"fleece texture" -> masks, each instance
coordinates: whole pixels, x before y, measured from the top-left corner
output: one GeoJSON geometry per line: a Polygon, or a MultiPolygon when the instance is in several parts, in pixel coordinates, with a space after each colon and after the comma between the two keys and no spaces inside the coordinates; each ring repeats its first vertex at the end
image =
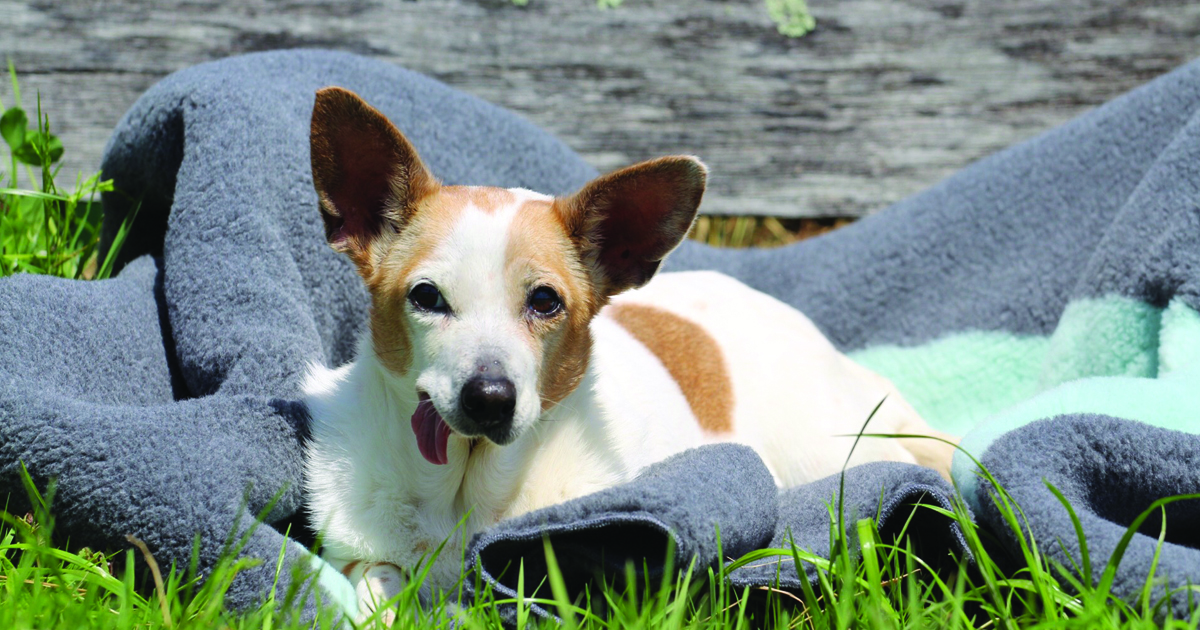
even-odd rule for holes
{"type": "MultiPolygon", "coordinates": [[[[237,579],[229,600],[233,607],[253,606],[271,592],[279,549],[288,542],[279,590],[313,565],[306,549],[280,531],[302,532],[301,460],[308,419],[297,393],[307,363],[344,364],[367,314],[367,296],[349,262],[326,247],[309,168],[308,128],[315,89],[335,84],[357,91],[398,125],[438,176],[449,183],[518,186],[555,194],[572,191],[596,175],[576,154],[520,118],[411,72],[357,56],[315,51],[282,51],[233,58],[184,70],[148,90],[116,127],[102,166],[123,193],[105,196],[107,235],[136,207],[138,215],[116,279],[91,283],[21,276],[0,280],[0,490],[23,494],[17,472],[23,462],[40,485],[56,479],[60,533],[79,545],[121,548],[128,533],[144,539],[162,564],[185,563],[198,536],[203,570],[211,567],[232,531],[248,535],[241,554],[266,561],[237,579]]],[[[1200,65],[1191,64],[1060,128],[973,165],[931,189],[831,235],[776,250],[722,251],[687,242],[665,263],[668,270],[717,268],[806,312],[841,350],[890,377],[933,425],[967,435],[963,445],[1016,490],[1042,541],[1074,538],[1065,510],[1038,485],[1043,477],[1066,489],[1097,550],[1113,549],[1123,518],[1111,505],[1146,505],[1167,494],[1196,490],[1195,468],[1200,344],[1200,145],[1195,110],[1200,101],[1200,65]]],[[[543,561],[541,535],[550,536],[574,588],[640,557],[654,572],[670,547],[679,563],[717,564],[716,530],[726,556],[791,541],[818,554],[829,552],[829,506],[844,483],[843,514],[874,517],[887,536],[916,514],[923,556],[965,555],[960,532],[919,504],[951,506],[951,487],[917,467],[876,464],[778,494],[754,453],[729,445],[704,447],[661,463],[627,485],[497,525],[471,542],[469,558],[502,593],[519,561],[531,572],[543,561]]],[[[984,527],[1004,530],[969,458],[956,458],[955,481],[984,527]]],[[[738,569],[733,578],[739,585],[799,585],[800,573],[786,562],[738,569]]],[[[1128,598],[1150,567],[1140,550],[1122,561],[1115,592],[1128,598]]],[[[1171,565],[1173,583],[1200,582],[1200,566],[1187,559],[1171,565]]],[[[326,572],[318,590],[341,601],[345,580],[326,572]]],[[[1195,548],[1187,534],[1167,534],[1172,544],[1195,548]]],[[[1185,522],[1190,512],[1176,507],[1166,522],[1185,522]]]]}
{"type": "MultiPolygon", "coordinates": [[[[1035,422],[1001,436],[982,461],[1024,513],[1021,523],[1050,559],[1066,567],[1077,567],[1076,573],[1095,584],[1102,584],[1111,558],[1120,558],[1112,577],[1112,592],[1128,601],[1137,601],[1153,569],[1154,579],[1150,602],[1161,602],[1171,590],[1170,607],[1176,618],[1188,618],[1187,591],[1200,573],[1200,501],[1193,497],[1200,493],[1200,436],[1100,415],[1074,414],[1035,422]],[[1070,514],[1050,489],[1057,489],[1074,508],[1084,535],[1091,575],[1084,573],[1085,557],[1070,514]],[[1119,557],[1115,552],[1126,532],[1144,512],[1150,512],[1119,557]],[[1192,498],[1169,503],[1162,509],[1150,509],[1157,499],[1190,494],[1192,498]],[[1166,534],[1160,546],[1159,534],[1166,534]]],[[[981,501],[982,519],[997,524],[1001,518],[995,501],[981,501]]],[[[1016,550],[1019,544],[1010,528],[994,527],[1007,549],[1016,550]]],[[[981,491],[994,492],[994,486],[984,481],[981,491]]]]}
{"type": "MultiPolygon", "coordinates": [[[[942,514],[921,506],[933,506],[954,512],[953,488],[933,470],[913,465],[891,462],[875,462],[858,466],[845,472],[805,485],[784,490],[779,494],[779,515],[768,547],[774,549],[800,549],[828,559],[833,552],[832,523],[841,523],[847,541],[857,540],[857,523],[862,519],[873,519],[878,526],[882,543],[889,544],[905,536],[912,542],[914,552],[933,566],[971,555],[960,527],[942,514]]],[[[780,561],[762,561],[735,569],[729,579],[738,587],[771,586],[799,591],[802,579],[815,584],[818,577],[815,565],[804,563],[802,575],[791,559],[780,561]]],[[[847,550],[856,556],[859,549],[853,545],[847,550]]]]}
{"type": "MultiPolygon", "coordinates": [[[[953,511],[951,486],[931,469],[891,462],[875,462],[802,486],[778,492],[769,472],[751,448],[733,444],[714,444],[677,455],[645,470],[634,482],[508,520],[474,538],[466,554],[493,590],[508,599],[517,597],[518,566],[523,566],[526,589],[547,581],[543,546],[548,539],[563,570],[567,589],[575,594],[603,579],[622,579],[628,562],[646,570],[638,574],[640,580],[660,580],[669,558],[675,567],[700,569],[731,561],[757,549],[790,549],[791,545],[825,558],[831,555],[830,514],[837,514],[841,490],[841,521],[852,538],[859,519],[873,518],[888,542],[902,534],[910,537],[918,554],[933,564],[971,555],[958,525],[921,505],[932,505],[953,511]]],[[[733,570],[730,580],[738,588],[773,587],[801,590],[800,579],[816,582],[816,568],[806,564],[802,578],[790,558],[769,558],[733,570]]],[[[502,617],[515,620],[515,605],[502,605],[502,617]]],[[[549,618],[553,613],[536,604],[529,607],[534,614],[549,618]]]]}
{"type": "MultiPolygon", "coordinates": [[[[1132,445],[1118,468],[1141,506],[1176,492],[1200,492],[1200,478],[1186,476],[1159,485],[1158,467],[1172,468],[1181,451],[1157,449],[1147,425],[1195,435],[1200,427],[1200,287],[1200,63],[1191,63],[1052,131],[973,164],[930,189],[847,228],[792,248],[741,253],[689,246],[667,262],[666,269],[718,268],[801,309],[849,356],[892,379],[918,411],[935,427],[964,437],[954,462],[954,481],[983,521],[999,531],[1005,528],[978,477],[974,458],[1000,464],[1021,448],[1020,465],[992,470],[1001,485],[1087,471],[1072,466],[1081,451],[1041,441],[1055,422],[1080,427],[1101,416],[1113,418],[1095,438],[1132,445]]],[[[1144,554],[1124,559],[1114,593],[1133,600],[1151,567],[1144,554]]],[[[1101,486],[1073,495],[1073,510],[1105,519],[1106,507],[1125,491],[1101,486]]],[[[1023,508],[1039,515],[1068,513],[1050,494],[1029,492],[1023,508]]],[[[1200,581],[1200,565],[1187,560],[1173,566],[1179,583],[1200,581]]],[[[1115,549],[1117,529],[1092,527],[1097,549],[1115,549]]],[[[1066,567],[1074,567],[1053,543],[1043,549],[1066,567]]],[[[1172,599],[1177,614],[1186,613],[1186,595],[1172,599]]],[[[1097,447],[1090,457],[1115,456],[1115,451],[1097,447]]],[[[1154,542],[1141,532],[1134,539],[1143,546],[1154,542]]],[[[1058,538],[1074,537],[1070,528],[1055,531],[1058,538]]]]}
{"type": "MultiPolygon", "coordinates": [[[[764,546],[770,540],[779,519],[774,480],[754,451],[742,445],[716,444],[672,457],[643,471],[634,482],[508,520],[475,538],[468,552],[485,580],[504,597],[516,597],[518,563],[524,561],[525,581],[531,588],[546,579],[543,539],[549,540],[572,592],[580,592],[593,578],[623,576],[627,561],[650,568],[644,579],[659,579],[669,554],[685,566],[694,561],[698,567],[715,566],[725,557],[737,557],[764,546]]],[[[503,611],[507,618],[515,617],[515,608],[507,605],[503,611]]],[[[534,605],[532,611],[542,616],[550,615],[543,607],[534,605]]]]}
{"type": "Polygon", "coordinates": [[[973,164],[927,190],[845,228],[793,247],[755,251],[720,250],[696,245],[680,249],[664,266],[665,270],[717,268],[798,308],[813,320],[841,350],[849,352],[882,345],[916,346],[957,333],[987,331],[1048,337],[1056,330],[1069,300],[1115,294],[1164,308],[1173,296],[1183,296],[1193,309],[1200,309],[1200,248],[1194,247],[1200,222],[1196,207],[1200,186],[1195,135],[1200,129],[1200,65],[1193,62],[1067,124],[973,164]]]}

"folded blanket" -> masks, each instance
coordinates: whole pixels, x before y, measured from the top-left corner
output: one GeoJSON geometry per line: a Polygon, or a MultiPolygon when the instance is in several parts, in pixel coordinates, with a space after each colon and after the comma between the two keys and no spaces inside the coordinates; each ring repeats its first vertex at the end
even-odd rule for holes
{"type": "MultiPolygon", "coordinates": [[[[516,598],[517,566],[523,562],[526,584],[538,584],[545,576],[544,541],[548,540],[563,571],[565,582],[573,593],[578,593],[597,576],[622,577],[627,561],[646,569],[643,579],[660,579],[669,548],[677,566],[711,567],[758,549],[788,549],[792,546],[827,557],[830,551],[830,510],[837,508],[840,474],[778,493],[769,472],[751,449],[742,445],[718,444],[677,455],[644,471],[635,482],[503,522],[474,538],[467,553],[493,591],[509,598],[516,598]]],[[[852,468],[845,476],[843,521],[850,536],[859,518],[875,518],[884,539],[891,540],[910,517],[917,519],[908,529],[923,531],[917,553],[931,562],[967,552],[961,530],[933,511],[913,509],[921,502],[952,510],[947,483],[931,469],[890,462],[879,462],[852,468]]],[[[800,588],[800,579],[817,580],[816,569],[808,564],[798,570],[789,559],[768,559],[733,570],[731,581],[736,587],[800,588]]],[[[535,604],[530,610],[543,617],[552,613],[535,604]]],[[[508,607],[501,611],[507,618],[515,617],[515,609],[508,607]]]]}
{"type": "MultiPolygon", "coordinates": [[[[985,453],[982,461],[1024,513],[1023,525],[1049,558],[1082,574],[1083,551],[1069,514],[1049,488],[1057,488],[1074,508],[1085,535],[1093,583],[1099,584],[1127,529],[1158,498],[1200,493],[1200,436],[1101,415],[1078,413],[1037,421],[1001,436],[985,453]]],[[[1172,591],[1171,607],[1177,619],[1189,617],[1187,588],[1196,583],[1200,570],[1200,501],[1190,500],[1168,504],[1163,511],[1153,510],[1119,558],[1118,570],[1113,576],[1112,593],[1133,602],[1141,595],[1152,567],[1156,578],[1151,596],[1154,603],[1172,591]],[[1166,520],[1165,541],[1160,547],[1157,541],[1166,520]]],[[[983,500],[982,491],[994,489],[985,483],[978,498],[983,521],[995,524],[993,529],[1011,550],[1020,545],[1011,529],[1004,528],[995,502],[983,500]]]]}
{"type": "MultiPolygon", "coordinates": [[[[989,466],[1003,486],[1019,487],[1022,509],[1035,521],[1044,553],[1067,567],[1082,566],[1066,511],[1043,483],[1043,478],[1067,492],[1095,549],[1111,551],[1133,516],[1162,496],[1200,492],[1200,471],[1186,464],[1200,455],[1192,435],[1200,429],[1200,282],[1200,63],[1192,63],[1057,129],[977,163],[928,190],[830,236],[781,250],[736,253],[692,246],[668,260],[667,269],[718,268],[801,309],[853,359],[891,378],[912,405],[936,428],[966,437],[961,446],[989,466]]],[[[1113,593],[1135,599],[1147,577],[1158,526],[1152,523],[1132,543],[1139,553],[1126,554],[1113,593]]],[[[983,521],[999,532],[1007,529],[976,477],[974,463],[960,452],[954,462],[954,479],[983,521]]],[[[1172,584],[1200,583],[1200,562],[1180,554],[1177,562],[1161,567],[1172,584]]],[[[1167,540],[1189,544],[1194,508],[1176,507],[1167,540]]],[[[1185,612],[1187,596],[1174,598],[1176,614],[1185,612]]]]}
{"type": "MultiPolygon", "coordinates": [[[[135,231],[121,258],[129,263],[114,280],[89,283],[23,276],[0,280],[0,337],[15,340],[0,347],[0,491],[20,492],[16,462],[24,462],[40,484],[57,478],[59,527],[76,544],[121,547],[128,532],[143,538],[162,563],[184,562],[199,534],[202,567],[211,566],[228,534],[266,515],[241,553],[268,561],[238,578],[229,603],[250,606],[270,592],[284,527],[299,520],[301,460],[307,417],[295,400],[307,362],[345,363],[366,312],[366,295],[351,267],[325,245],[309,170],[307,130],[314,90],[337,84],[358,92],[392,119],[419,148],[435,174],[450,183],[520,186],[551,193],[569,192],[596,174],[560,143],[515,116],[412,73],[356,56],[308,50],[247,55],[192,68],[165,79],[135,103],[110,140],[103,169],[141,205],[135,231]]],[[[1144,440],[1148,434],[1138,420],[1186,429],[1192,401],[1180,393],[1200,339],[1193,285],[1197,215],[1190,133],[1200,68],[1191,65],[1057,131],[983,161],[929,191],[834,234],[779,250],[731,252],[686,243],[667,263],[669,269],[717,268],[797,306],[852,357],[890,377],[936,428],[969,434],[964,444],[1031,502],[1030,519],[1046,513],[1044,540],[1073,538],[1037,481],[1052,475],[1081,511],[1115,523],[1124,512],[1105,511],[1108,487],[1091,485],[1097,465],[1076,442],[1046,440],[1044,427],[1090,421],[1082,412],[1106,412],[1116,418],[1093,438],[1144,440]],[[1020,459],[1008,457],[1019,438],[1039,445],[1020,459]],[[1063,412],[1003,437],[1005,431],[1063,412]]],[[[655,466],[630,484],[501,524],[472,541],[469,556],[497,591],[511,588],[509,568],[523,560],[528,574],[542,557],[541,535],[550,536],[566,573],[579,580],[623,566],[628,557],[659,563],[666,544],[702,565],[718,564],[716,530],[726,557],[790,541],[819,554],[828,551],[828,509],[836,494],[836,477],[778,494],[757,458],[742,447],[723,445],[694,450],[655,466]]],[[[846,473],[846,514],[875,517],[885,532],[904,521],[918,501],[949,506],[950,487],[926,470],[892,463],[856,467],[846,473]]],[[[1182,464],[1175,478],[1122,485],[1129,505],[1143,505],[1195,482],[1182,464]]],[[[935,518],[922,532],[927,555],[965,554],[959,532],[935,518]]],[[[800,569],[767,564],[734,572],[738,585],[798,584],[800,569]]],[[[985,525],[996,521],[968,460],[956,460],[957,480],[985,525]]],[[[1194,457],[1188,441],[1178,450],[1125,459],[1130,471],[1148,470],[1156,457],[1194,457]]],[[[302,546],[290,543],[279,589],[288,587],[289,568],[310,562],[302,546]]],[[[132,208],[123,196],[105,197],[109,230],[132,208]]],[[[1131,555],[1121,568],[1130,585],[1144,579],[1146,566],[1131,555]]],[[[344,595],[344,580],[326,573],[320,581],[331,596],[344,595]]],[[[1172,579],[1200,578],[1200,567],[1181,563],[1172,579]]],[[[1089,526],[1103,549],[1114,529],[1089,526]]]]}

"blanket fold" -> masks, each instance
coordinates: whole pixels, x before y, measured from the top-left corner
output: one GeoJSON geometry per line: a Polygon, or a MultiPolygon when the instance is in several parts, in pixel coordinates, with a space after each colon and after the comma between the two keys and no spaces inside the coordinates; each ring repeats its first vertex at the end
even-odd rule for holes
{"type": "MultiPolygon", "coordinates": [[[[933,505],[953,512],[953,488],[933,470],[916,466],[891,462],[876,462],[855,467],[840,475],[834,475],[806,485],[781,491],[779,498],[779,517],[773,534],[766,548],[788,549],[792,547],[830,558],[836,523],[840,520],[848,540],[857,540],[856,525],[860,519],[869,518],[874,520],[882,540],[888,544],[907,536],[914,545],[914,552],[933,566],[971,555],[959,525],[946,517],[922,507],[933,505]],[[839,515],[839,492],[843,496],[839,515]]],[[[732,583],[740,587],[774,587],[800,591],[800,574],[789,557],[771,561],[764,561],[736,569],[731,576],[732,583]]],[[[805,578],[811,582],[817,579],[816,567],[806,563],[803,568],[805,578]]]]}
{"type": "MultiPolygon", "coordinates": [[[[1189,618],[1188,591],[1200,572],[1200,499],[1173,502],[1151,513],[1129,540],[1128,546],[1118,558],[1116,548],[1136,519],[1158,499],[1182,495],[1200,495],[1200,436],[1100,415],[1076,414],[1037,421],[1001,436],[982,461],[1024,513],[1020,521],[1050,560],[1093,584],[1101,584],[1111,559],[1117,562],[1111,593],[1130,603],[1141,597],[1153,566],[1156,579],[1150,594],[1152,603],[1167,598],[1175,618],[1189,618]],[[1069,512],[1053,494],[1051,486],[1063,494],[1081,524],[1092,573],[1085,576],[1082,548],[1069,512]],[[1165,543],[1158,545],[1159,533],[1165,533],[1165,543]]],[[[982,521],[994,524],[993,530],[1011,551],[1020,548],[1014,532],[1004,522],[996,502],[979,500],[982,521]]],[[[996,492],[992,484],[983,482],[979,493],[996,492]]]]}
{"type": "MultiPolygon", "coordinates": [[[[252,54],[190,68],[164,79],[136,103],[112,135],[102,167],[121,192],[104,197],[107,236],[135,207],[139,213],[116,279],[89,283],[25,276],[0,279],[0,490],[20,500],[19,462],[42,484],[58,480],[59,533],[77,544],[122,548],[127,533],[145,540],[162,565],[185,566],[199,535],[202,571],[213,566],[230,532],[245,532],[256,514],[267,516],[240,553],[266,562],[238,576],[227,602],[234,608],[253,606],[311,564],[308,552],[278,528],[303,520],[302,454],[308,419],[297,398],[309,362],[337,365],[350,360],[369,302],[352,265],[326,246],[311,179],[307,135],[314,92],[331,84],[353,89],[388,116],[412,141],[434,173],[448,183],[522,187],[557,194],[573,191],[597,173],[558,141],[518,117],[412,72],[353,55],[313,50],[252,54]],[[288,551],[278,583],[273,562],[286,542],[288,551]]],[[[1190,64],[1047,134],[981,161],[928,190],[830,235],[775,250],[722,251],[687,242],[665,264],[666,271],[717,268],[804,311],[851,358],[888,377],[935,428],[957,435],[1021,504],[1044,551],[1070,566],[1074,530],[1043,480],[1063,490],[1084,519],[1094,557],[1112,550],[1133,509],[1175,492],[1200,492],[1195,463],[1200,456],[1200,246],[1200,64],[1190,64]]],[[[817,554],[827,553],[837,477],[778,493],[760,461],[745,447],[722,445],[693,450],[656,466],[629,484],[500,524],[470,542],[470,557],[495,590],[510,593],[516,562],[536,573],[546,535],[574,586],[623,568],[627,558],[659,563],[673,546],[677,561],[713,566],[743,551],[793,542],[817,554]]],[[[962,532],[924,505],[951,507],[955,490],[928,470],[878,463],[845,474],[844,525],[870,516],[888,537],[906,524],[926,560],[965,556],[962,532]]],[[[1167,509],[1168,542],[1176,559],[1159,565],[1170,586],[1200,581],[1191,503],[1167,509]]],[[[955,458],[955,482],[982,526],[1003,536],[1005,526],[969,458],[955,458]]],[[[1155,521],[1145,527],[1119,567],[1116,593],[1131,599],[1146,576],[1155,521]]],[[[739,568],[731,578],[740,586],[799,586],[800,573],[785,561],[739,568]]],[[[327,572],[319,579],[327,594],[345,593],[343,578],[327,572]]],[[[1186,601],[1175,595],[1171,610],[1186,613],[1186,601]]]]}
{"type": "MultiPolygon", "coordinates": [[[[889,543],[903,533],[912,537],[918,553],[932,565],[970,555],[957,523],[919,506],[923,503],[952,510],[953,488],[934,471],[916,466],[886,462],[866,464],[809,484],[778,493],[769,472],[750,448],[719,443],[675,456],[648,469],[631,483],[506,521],[475,537],[467,553],[486,583],[506,598],[516,598],[518,567],[523,567],[526,585],[540,585],[547,576],[544,542],[548,540],[563,571],[569,597],[582,596],[586,586],[624,577],[627,562],[633,562],[641,580],[660,580],[669,557],[676,567],[702,569],[733,561],[756,549],[790,549],[791,545],[825,558],[831,553],[831,514],[837,514],[839,490],[843,493],[842,523],[853,539],[858,519],[871,518],[889,543]]],[[[800,577],[790,557],[779,556],[735,569],[729,578],[736,587],[800,589],[800,577]]],[[[803,580],[816,580],[816,568],[805,564],[803,580]]],[[[551,617],[553,613],[535,604],[530,609],[539,616],[551,617]]],[[[515,619],[515,606],[507,605],[501,611],[506,619],[515,619]]]]}
{"type": "MultiPolygon", "coordinates": [[[[770,539],[777,522],[776,490],[772,477],[758,456],[748,447],[730,444],[709,445],[665,460],[643,471],[633,482],[511,519],[475,537],[467,553],[486,582],[505,596],[516,597],[517,567],[523,563],[526,584],[538,585],[546,575],[544,539],[551,543],[572,597],[594,580],[624,576],[626,562],[650,569],[643,579],[660,579],[668,556],[678,557],[677,566],[695,562],[699,568],[717,565],[724,557],[736,557],[764,546],[770,539]]],[[[542,616],[550,615],[544,608],[535,605],[533,611],[542,616]]]]}

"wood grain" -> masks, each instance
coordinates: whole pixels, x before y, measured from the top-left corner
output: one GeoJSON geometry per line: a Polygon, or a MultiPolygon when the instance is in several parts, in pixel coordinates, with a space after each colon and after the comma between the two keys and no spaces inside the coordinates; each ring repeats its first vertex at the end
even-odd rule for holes
{"type": "MultiPolygon", "coordinates": [[[[761,0],[627,0],[618,10],[598,10],[592,0],[533,0],[523,8],[501,0],[294,0],[223,3],[206,0],[84,0],[17,2],[0,0],[0,53],[13,60],[22,76],[27,105],[37,90],[67,148],[65,175],[96,166],[109,131],[140,93],[164,75],[196,63],[245,52],[290,47],[324,47],[362,53],[422,71],[459,88],[519,112],[559,136],[602,171],[664,153],[693,152],[707,161],[714,172],[703,209],[707,213],[795,216],[858,216],[926,187],[973,160],[1031,136],[1173,68],[1200,52],[1200,5],[1182,0],[851,0],[809,0],[819,25],[812,35],[791,41],[775,32],[761,0]]],[[[11,89],[4,85],[0,97],[10,103],[11,89]]]]}

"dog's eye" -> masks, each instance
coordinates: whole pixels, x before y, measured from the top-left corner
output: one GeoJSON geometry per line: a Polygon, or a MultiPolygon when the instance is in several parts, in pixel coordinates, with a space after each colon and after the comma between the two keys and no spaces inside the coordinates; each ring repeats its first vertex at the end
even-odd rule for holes
{"type": "Polygon", "coordinates": [[[443,313],[448,312],[449,309],[442,295],[434,284],[427,282],[421,282],[414,286],[409,292],[408,299],[416,308],[427,311],[443,313]]]}
{"type": "Polygon", "coordinates": [[[550,287],[542,286],[534,289],[530,292],[528,299],[528,308],[538,315],[545,317],[553,315],[559,311],[562,306],[560,296],[550,287]]]}

